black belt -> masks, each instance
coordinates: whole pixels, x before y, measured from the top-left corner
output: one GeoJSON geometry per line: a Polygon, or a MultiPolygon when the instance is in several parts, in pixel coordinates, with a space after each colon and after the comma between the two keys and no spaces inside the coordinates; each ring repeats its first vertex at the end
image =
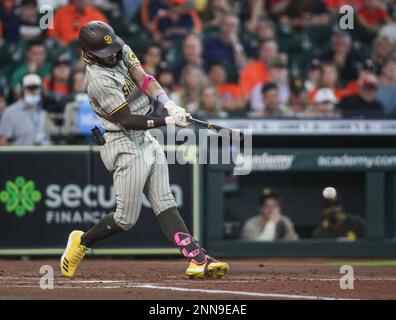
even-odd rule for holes
{"type": "Polygon", "coordinates": [[[105,133],[117,133],[124,132],[122,130],[105,130],[105,133]]]}

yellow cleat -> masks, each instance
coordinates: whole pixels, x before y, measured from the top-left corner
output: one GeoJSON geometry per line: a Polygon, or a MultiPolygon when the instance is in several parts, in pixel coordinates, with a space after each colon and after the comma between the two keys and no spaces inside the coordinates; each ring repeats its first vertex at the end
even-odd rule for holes
{"type": "Polygon", "coordinates": [[[84,256],[88,248],[80,244],[82,235],[85,233],[81,231],[72,231],[69,236],[67,246],[65,251],[61,258],[61,265],[60,263],[62,274],[66,277],[73,277],[78,265],[84,256]]]}
{"type": "Polygon", "coordinates": [[[186,275],[191,279],[203,279],[210,278],[219,279],[226,274],[229,270],[229,265],[224,262],[220,262],[209,258],[206,262],[200,265],[192,261],[191,260],[189,266],[186,271],[186,275]]]}

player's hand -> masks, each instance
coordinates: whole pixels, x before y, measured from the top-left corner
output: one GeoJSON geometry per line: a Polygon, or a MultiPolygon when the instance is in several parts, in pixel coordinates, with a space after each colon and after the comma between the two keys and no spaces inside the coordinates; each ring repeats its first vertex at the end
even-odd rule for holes
{"type": "Polygon", "coordinates": [[[173,101],[169,101],[166,105],[165,107],[167,110],[169,115],[172,116],[173,116],[178,113],[186,113],[186,110],[178,105],[174,102],[173,101]]]}
{"type": "Polygon", "coordinates": [[[183,112],[179,112],[171,116],[169,116],[165,118],[165,121],[167,125],[171,125],[180,127],[184,128],[188,126],[190,123],[188,119],[192,116],[188,113],[183,112]]]}

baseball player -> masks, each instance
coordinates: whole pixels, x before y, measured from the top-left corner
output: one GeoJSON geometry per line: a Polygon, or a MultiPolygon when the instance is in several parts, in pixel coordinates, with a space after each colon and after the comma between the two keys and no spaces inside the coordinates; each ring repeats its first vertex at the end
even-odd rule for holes
{"type": "Polygon", "coordinates": [[[181,252],[190,262],[185,274],[191,278],[220,278],[230,269],[227,263],[218,261],[209,256],[191,235],[177,209],[175,200],[170,190],[168,169],[164,153],[158,141],[146,130],[166,125],[184,127],[188,126],[188,114],[171,100],[155,79],[143,70],[139,61],[129,46],[122,41],[108,24],[98,21],[91,21],[81,28],[79,36],[83,58],[87,64],[86,73],[87,90],[93,108],[106,131],[104,135],[106,143],[100,147],[100,154],[105,166],[113,175],[116,204],[116,211],[108,214],[87,232],[73,231],[69,236],[66,249],[61,259],[61,271],[64,276],[71,277],[75,274],[78,265],[89,248],[98,241],[132,228],[137,222],[141,210],[143,194],[147,197],[165,235],[181,252]],[[164,118],[150,116],[152,109],[152,100],[159,102],[170,115],[164,118]]]}

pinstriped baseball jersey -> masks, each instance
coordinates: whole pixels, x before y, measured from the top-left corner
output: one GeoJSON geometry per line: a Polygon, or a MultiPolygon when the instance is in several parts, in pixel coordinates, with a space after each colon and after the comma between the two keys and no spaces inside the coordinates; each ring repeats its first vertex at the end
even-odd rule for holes
{"type": "MultiPolygon", "coordinates": [[[[87,84],[87,91],[91,101],[91,105],[95,112],[102,115],[105,113],[110,116],[122,108],[128,107],[131,114],[149,114],[152,110],[152,104],[149,98],[142,92],[137,84],[129,74],[128,70],[134,66],[140,65],[140,62],[128,45],[124,44],[122,54],[122,58],[113,68],[100,66],[93,64],[87,66],[85,79],[87,84]]],[[[113,123],[109,121],[104,117],[100,117],[101,123],[106,130],[118,130],[119,128],[113,123]]]]}
{"type": "MultiPolygon", "coordinates": [[[[118,225],[125,230],[131,228],[136,222],[139,216],[143,199],[143,193],[147,197],[155,214],[157,215],[169,208],[176,206],[176,202],[170,190],[168,168],[165,155],[158,141],[154,139],[148,131],[138,130],[132,130],[128,132],[105,132],[106,145],[100,147],[101,157],[107,169],[113,173],[114,189],[116,196],[116,209],[114,218],[118,225]]],[[[131,67],[139,65],[139,61],[128,46],[124,44],[122,58],[115,67],[110,68],[92,64],[87,66],[86,76],[87,90],[90,97],[92,107],[97,114],[104,115],[99,117],[104,128],[109,131],[119,131],[120,127],[108,120],[112,115],[122,108],[128,107],[131,114],[147,114],[153,109],[148,97],[142,93],[138,85],[127,72],[131,67]]]]}

